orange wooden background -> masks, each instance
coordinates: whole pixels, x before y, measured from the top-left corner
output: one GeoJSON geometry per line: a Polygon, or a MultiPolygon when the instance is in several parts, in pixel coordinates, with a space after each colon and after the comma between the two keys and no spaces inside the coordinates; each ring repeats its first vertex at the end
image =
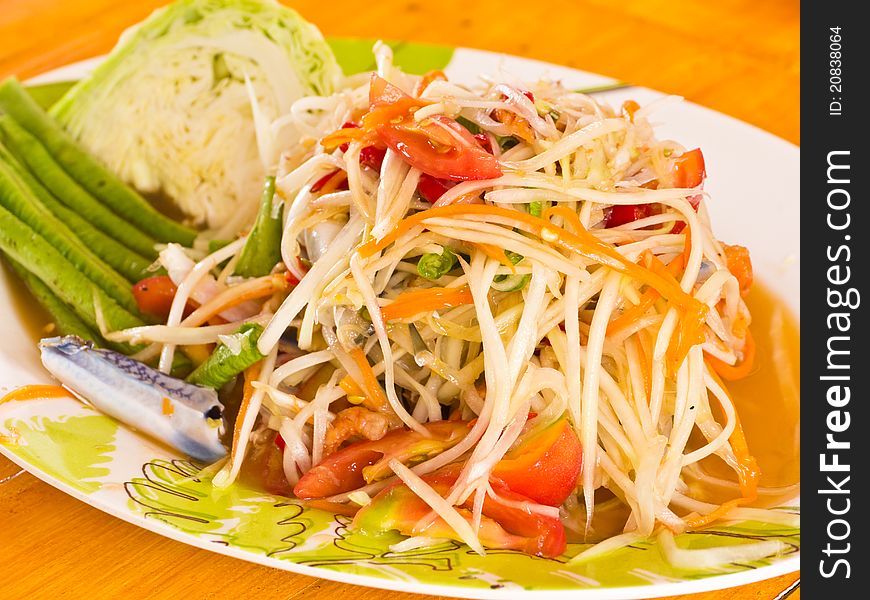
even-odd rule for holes
{"type": "MultiPolygon", "coordinates": [[[[562,2],[478,0],[286,1],[329,36],[378,37],[468,46],[520,55],[591,71],[676,94],[761,127],[796,144],[800,142],[799,0],[619,0],[574,0],[562,2]]],[[[419,596],[350,586],[269,569],[179,544],[108,516],[49,487],[0,456],[0,598],[254,598],[261,600],[351,596],[357,600],[410,600],[419,596]]],[[[0,0],[0,78],[13,73],[23,79],[52,68],[108,51],[124,28],[144,18],[160,1],[79,0],[0,0]]],[[[696,600],[773,599],[799,577],[796,573],[758,584],[682,598],[696,600]]],[[[789,600],[800,598],[798,589],[789,600]]]]}

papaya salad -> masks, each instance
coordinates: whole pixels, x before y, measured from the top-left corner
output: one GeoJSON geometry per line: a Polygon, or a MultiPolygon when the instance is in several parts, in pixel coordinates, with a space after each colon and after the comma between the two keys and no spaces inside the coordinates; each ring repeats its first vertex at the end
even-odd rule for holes
{"type": "MultiPolygon", "coordinates": [[[[777,521],[794,517],[758,507],[760,475],[727,385],[752,371],[755,351],[745,297],[753,281],[748,250],[716,239],[708,211],[703,151],[656,138],[650,118],[657,106],[625,101],[618,109],[554,81],[521,82],[502,75],[463,85],[439,71],[413,76],[395,67],[389,46],[375,45],[376,72],[336,78],[291,103],[279,126],[294,131],[298,142],[284,147],[247,74],[241,81],[249,96],[256,139],[267,175],[258,210],[234,240],[160,237],[156,262],[124,263],[136,281],[129,300],[121,278],[103,274],[118,294],[54,287],[51,268],[64,269],[60,258],[37,261],[10,241],[2,250],[36,276],[35,283],[84,309],[64,320],[68,334],[40,342],[44,364],[67,388],[102,410],[206,463],[217,489],[243,478],[314,507],[352,516],[352,528],[373,536],[395,530],[407,537],[393,549],[414,549],[453,539],[484,555],[488,549],[509,549],[545,557],[563,556],[570,542],[593,543],[575,561],[655,536],[672,563],[752,561],[786,550],[778,541],[762,541],[726,548],[678,549],[672,535],[724,520],[777,521]],[[703,466],[714,455],[733,472],[727,482],[703,466]],[[723,482],[730,495],[712,501],[704,485],[723,482]]],[[[9,88],[5,140],[15,152],[15,120],[43,123],[9,88]]],[[[42,186],[21,163],[22,189],[42,186]]],[[[68,260],[87,254],[73,246],[68,260]]]]}
{"type": "MultiPolygon", "coordinates": [[[[262,331],[236,354],[265,357],[248,367],[229,458],[214,479],[222,487],[237,479],[246,459],[257,463],[270,489],[354,515],[354,527],[374,533],[398,529],[414,547],[454,538],[474,549],[509,548],[549,557],[564,553],[568,536],[595,539],[595,509],[627,508],[622,534],[602,540],[602,545],[625,544],[658,532],[681,532],[741,513],[758,518],[758,509],[738,508],[756,499],[759,473],[727,390],[727,381],[747,374],[754,364],[750,317],[742,298],[753,281],[748,252],[715,239],[704,203],[705,166],[702,151],[655,139],[648,117],[653,108],[626,101],[618,111],[550,81],[527,86],[490,80],[478,87],[458,85],[437,71],[418,78],[394,68],[388,46],[377,48],[378,73],[351,78],[335,94],[298,100],[291,113],[307,136],[309,155],[299,167],[280,166],[250,236],[280,235],[280,251],[261,278],[225,278],[245,258],[243,238],[199,262],[177,288],[165,326],[106,334],[116,341],[161,343],[161,369],[169,370],[175,346],[218,342],[238,324],[200,326],[207,314],[226,314],[265,296],[257,311],[262,331]],[[698,462],[715,453],[733,469],[740,494],[716,506],[694,498],[691,483],[705,479],[698,462]],[[229,259],[218,278],[227,288],[201,317],[202,305],[182,320],[196,276],[229,259]],[[704,443],[686,445],[696,428],[704,443]],[[261,225],[275,219],[270,234],[261,225]]],[[[179,247],[168,247],[160,260],[171,273],[179,247]]]]}

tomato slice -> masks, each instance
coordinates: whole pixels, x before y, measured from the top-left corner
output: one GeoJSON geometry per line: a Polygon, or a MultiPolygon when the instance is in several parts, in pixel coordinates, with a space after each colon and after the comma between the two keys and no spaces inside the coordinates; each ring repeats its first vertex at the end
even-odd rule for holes
{"type": "Polygon", "coordinates": [[[177,287],[168,275],[145,278],[132,286],[132,293],[139,309],[142,313],[165,321],[169,314],[173,300],[177,291],[177,287]]]}
{"type": "MultiPolygon", "coordinates": [[[[692,188],[700,186],[704,181],[706,177],[705,162],[702,152],[698,147],[675,158],[671,177],[673,186],[679,188],[692,188]]],[[[701,200],[701,195],[688,196],[688,200],[693,208],[697,211],[701,200]]],[[[685,227],[685,223],[681,221],[676,223],[672,231],[674,234],[682,232],[685,227]]]]}
{"type": "MultiPolygon", "coordinates": [[[[566,550],[566,538],[564,528],[558,519],[526,511],[519,507],[507,506],[487,497],[483,502],[481,524],[478,534],[482,544],[489,548],[519,550],[529,554],[548,557],[557,557],[566,550]]],[[[369,504],[361,509],[354,518],[353,527],[367,534],[375,535],[395,529],[405,535],[423,535],[461,541],[453,529],[438,516],[422,527],[419,522],[432,512],[430,507],[404,484],[397,483],[380,492],[369,504]]],[[[421,478],[442,496],[446,495],[459,476],[461,465],[452,464],[421,478]]],[[[491,481],[492,486],[497,495],[510,502],[528,503],[529,499],[508,489],[496,481],[491,481]]],[[[456,509],[468,522],[472,521],[473,496],[456,509]]]]}
{"type": "Polygon", "coordinates": [[[394,458],[404,463],[436,455],[458,443],[469,431],[468,423],[460,421],[437,421],[423,425],[433,437],[425,438],[417,432],[406,429],[395,429],[379,440],[365,441],[353,443],[329,455],[300,478],[293,491],[296,497],[306,499],[326,497],[356,489],[374,481],[386,478],[392,474],[387,463],[394,458]]]}
{"type": "Polygon", "coordinates": [[[608,209],[605,218],[605,228],[617,227],[652,215],[652,204],[643,204],[641,205],[615,205],[608,209]]]}
{"type": "Polygon", "coordinates": [[[693,188],[702,184],[706,176],[705,163],[702,152],[698,147],[682,154],[674,159],[674,164],[672,174],[672,183],[674,187],[681,188],[693,188]]]}
{"type": "Polygon", "coordinates": [[[579,441],[567,418],[563,416],[553,424],[525,440],[518,446],[512,449],[492,470],[492,476],[501,480],[511,490],[542,504],[560,506],[576,487],[582,466],[582,449],[579,441]]]}
{"type": "Polygon", "coordinates": [[[489,179],[500,177],[502,172],[497,159],[483,148],[469,131],[454,120],[442,115],[435,115],[416,122],[413,113],[430,102],[409,96],[397,87],[373,73],[370,88],[370,110],[363,118],[363,128],[374,130],[382,141],[390,148],[402,156],[409,164],[438,179],[454,181],[489,179]]]}
{"type": "Polygon", "coordinates": [[[428,202],[434,203],[455,184],[448,182],[447,183],[423,172],[419,180],[417,190],[421,197],[428,202]]]}
{"type": "Polygon", "coordinates": [[[380,171],[387,149],[375,146],[365,146],[360,152],[360,161],[361,165],[366,166],[376,171],[380,171]]]}

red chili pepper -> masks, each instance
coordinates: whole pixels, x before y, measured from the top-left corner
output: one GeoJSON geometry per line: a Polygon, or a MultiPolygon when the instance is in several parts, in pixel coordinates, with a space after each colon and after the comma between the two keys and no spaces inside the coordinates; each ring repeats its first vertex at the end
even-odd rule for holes
{"type": "Polygon", "coordinates": [[[277,433],[275,439],[275,443],[276,447],[282,451],[286,448],[286,443],[280,433],[277,433]]]}
{"type": "Polygon", "coordinates": [[[298,285],[300,281],[292,272],[288,271],[285,274],[285,279],[289,285],[294,287],[298,285]]]}
{"type": "Polygon", "coordinates": [[[530,101],[534,102],[535,100],[533,93],[530,91],[524,91],[523,93],[530,101]]]}
{"type": "Polygon", "coordinates": [[[419,180],[417,190],[421,197],[428,202],[434,203],[453,186],[447,184],[449,183],[431,176],[423,172],[419,180]]]}
{"type": "Polygon", "coordinates": [[[386,152],[386,148],[380,148],[376,146],[367,146],[360,151],[360,164],[376,171],[380,171],[386,152]]]}
{"type": "Polygon", "coordinates": [[[616,205],[606,210],[605,223],[606,228],[616,227],[625,224],[650,216],[652,213],[652,205],[648,204],[640,205],[616,205]]]}

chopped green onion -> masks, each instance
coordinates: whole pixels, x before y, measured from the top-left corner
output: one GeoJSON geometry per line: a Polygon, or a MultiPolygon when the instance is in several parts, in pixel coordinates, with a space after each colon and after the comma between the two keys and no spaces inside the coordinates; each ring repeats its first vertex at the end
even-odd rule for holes
{"type": "Polygon", "coordinates": [[[528,212],[533,216],[537,217],[541,217],[543,211],[542,202],[540,201],[533,201],[529,203],[528,212]]]}
{"type": "Polygon", "coordinates": [[[519,264],[523,259],[524,261],[524,256],[518,253],[513,252],[505,249],[505,254],[512,264],[515,265],[519,264]]]}
{"type": "Polygon", "coordinates": [[[417,266],[417,271],[420,276],[430,280],[436,280],[448,273],[455,265],[457,261],[456,255],[450,249],[445,247],[441,254],[429,253],[423,255],[419,260],[417,266]]]}
{"type": "MultiPolygon", "coordinates": [[[[510,292],[522,290],[527,284],[530,278],[529,274],[520,275],[514,274],[512,275],[496,275],[491,286],[494,290],[505,292],[510,292]]],[[[504,250],[505,254],[513,265],[517,265],[524,259],[523,255],[508,250],[504,250]]]]}

